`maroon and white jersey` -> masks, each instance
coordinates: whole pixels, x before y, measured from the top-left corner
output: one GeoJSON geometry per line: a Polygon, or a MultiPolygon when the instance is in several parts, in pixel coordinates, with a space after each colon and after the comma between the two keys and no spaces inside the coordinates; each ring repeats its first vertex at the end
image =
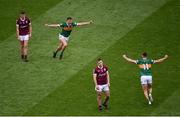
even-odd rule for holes
{"type": "Polygon", "coordinates": [[[26,17],[23,21],[20,17],[16,22],[16,25],[20,26],[19,27],[19,35],[23,35],[21,36],[25,35],[28,35],[29,33],[29,28],[31,21],[30,22],[29,18],[26,17]]]}
{"type": "Polygon", "coordinates": [[[99,85],[102,85],[107,84],[107,74],[108,68],[105,66],[104,66],[101,68],[97,66],[94,70],[93,72],[95,73],[92,73],[97,75],[96,79],[97,81],[98,86],[99,85]]]}

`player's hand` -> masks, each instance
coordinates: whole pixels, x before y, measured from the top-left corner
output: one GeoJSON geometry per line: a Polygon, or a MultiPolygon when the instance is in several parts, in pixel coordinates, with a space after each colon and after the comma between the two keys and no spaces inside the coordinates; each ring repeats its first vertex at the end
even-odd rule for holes
{"type": "Polygon", "coordinates": [[[20,42],[20,38],[18,34],[16,37],[20,42]]]}
{"type": "Polygon", "coordinates": [[[99,90],[99,88],[97,84],[95,87],[95,90],[99,90]]]}
{"type": "Polygon", "coordinates": [[[88,23],[92,24],[94,22],[92,20],[88,23]]]}
{"type": "Polygon", "coordinates": [[[32,36],[31,32],[29,35],[29,38],[33,37],[32,36]]]}
{"type": "Polygon", "coordinates": [[[167,59],[168,57],[168,55],[165,55],[164,58],[167,59]]]}
{"type": "Polygon", "coordinates": [[[109,88],[110,87],[110,83],[108,83],[109,88]]]}
{"type": "Polygon", "coordinates": [[[126,55],[124,53],[123,58],[126,58],[126,55]]]}
{"type": "Polygon", "coordinates": [[[48,26],[48,24],[45,24],[45,26],[48,26]]]}

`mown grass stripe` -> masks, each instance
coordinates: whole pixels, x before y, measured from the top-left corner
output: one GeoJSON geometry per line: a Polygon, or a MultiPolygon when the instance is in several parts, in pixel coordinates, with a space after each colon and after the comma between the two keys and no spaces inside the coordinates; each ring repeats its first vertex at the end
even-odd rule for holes
{"type": "MultiPolygon", "coordinates": [[[[6,41],[2,44],[0,52],[4,53],[7,50],[9,55],[5,54],[0,60],[2,60],[5,62],[0,64],[5,67],[1,71],[1,73],[7,71],[8,75],[4,73],[1,80],[5,81],[1,86],[1,90],[4,90],[4,95],[0,98],[4,101],[2,105],[4,108],[2,114],[21,114],[33,105],[39,102],[42,98],[46,96],[57,87],[63,84],[66,80],[74,75],[90,61],[97,57],[98,55],[109,47],[124,35],[130,30],[142,21],[161,6],[166,3],[167,0],[155,1],[156,4],[151,4],[150,0],[149,1],[145,0],[134,3],[133,0],[126,1],[122,1],[121,0],[119,4],[115,4],[117,10],[113,10],[113,6],[115,2],[107,3],[101,0],[90,4],[88,0],[84,2],[78,2],[70,0],[59,4],[34,22],[34,36],[31,42],[32,43],[31,48],[31,60],[32,62],[23,66],[22,67],[22,63],[17,62],[19,59],[17,55],[15,59],[8,56],[14,56],[14,53],[17,53],[18,49],[13,49],[9,47],[17,47],[15,40],[10,42],[6,41]],[[65,19],[63,18],[70,15],[79,17],[75,20],[87,20],[92,17],[97,23],[92,26],[81,29],[78,28],[72,35],[72,40],[68,49],[65,56],[65,59],[62,64],[58,61],[51,60],[50,56],[51,54],[51,50],[55,48],[51,46],[57,43],[49,38],[57,38],[56,34],[56,30],[50,30],[44,28],[43,24],[47,22],[53,22],[51,21],[59,22],[59,19],[65,19]],[[101,8],[103,7],[112,9],[106,12],[101,8]],[[91,11],[83,6],[89,4],[89,8],[93,8],[91,11]],[[111,28],[107,27],[106,29],[106,24],[116,26],[111,28]],[[131,11],[127,10],[127,6],[134,9],[131,11]],[[112,19],[108,17],[110,15],[119,17],[112,17],[112,19]],[[81,13],[84,14],[88,11],[88,14],[82,16],[81,13]],[[117,19],[123,19],[116,23],[117,19]],[[99,27],[100,24],[105,24],[105,25],[99,27]],[[13,87],[13,88],[6,90],[9,87],[13,87]],[[66,9],[68,5],[70,9],[66,9]],[[62,10],[62,14],[58,12],[62,10]],[[130,13],[134,10],[134,14],[130,13]],[[98,14],[102,14],[100,18],[98,14]],[[10,97],[13,93],[14,97],[10,97]],[[101,18],[105,16],[104,20],[101,18]],[[97,3],[100,5],[98,7],[97,3]],[[120,13],[122,15],[117,15],[120,13]],[[114,35],[112,38],[112,33],[114,35]],[[23,73],[20,71],[24,71],[23,73]]],[[[11,37],[9,40],[13,39],[15,37],[11,37]]]]}
{"type": "MultiPolygon", "coordinates": [[[[75,75],[69,79],[62,85],[56,88],[56,90],[52,92],[35,106],[24,115],[78,115],[148,115],[155,110],[160,107],[162,103],[176,91],[179,86],[179,73],[178,75],[179,67],[176,65],[179,63],[178,58],[179,55],[175,54],[180,51],[179,47],[172,47],[177,41],[179,36],[178,30],[179,28],[178,17],[175,17],[179,10],[173,10],[174,6],[171,6],[172,3],[177,4],[175,1],[169,2],[160,9],[138,25],[125,36],[117,41],[107,49],[98,56],[102,57],[107,65],[108,65],[110,70],[112,80],[111,89],[111,97],[110,110],[105,112],[99,113],[96,106],[96,98],[92,81],[92,69],[95,64],[95,60],[92,61],[81,70],[75,75]],[[165,53],[170,54],[170,59],[164,63],[159,65],[154,65],[153,69],[154,73],[153,75],[154,81],[153,95],[155,100],[155,102],[152,106],[148,106],[146,101],[141,90],[138,73],[138,68],[135,66],[126,63],[120,56],[126,52],[134,58],[139,57],[139,54],[143,51],[148,51],[149,55],[153,57],[153,58],[160,57],[165,53]],[[167,14],[172,14],[166,19],[167,14]],[[167,41],[171,38],[171,42],[167,41]],[[165,27],[171,27],[171,29],[165,27]]],[[[175,109],[171,112],[179,110],[175,109]]],[[[159,113],[155,113],[155,115],[159,115],[159,113]]]]}

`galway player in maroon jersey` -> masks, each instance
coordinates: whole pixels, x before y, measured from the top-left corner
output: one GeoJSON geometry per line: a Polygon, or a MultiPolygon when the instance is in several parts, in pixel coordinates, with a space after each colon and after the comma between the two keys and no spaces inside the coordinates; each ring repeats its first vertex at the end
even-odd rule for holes
{"type": "Polygon", "coordinates": [[[28,52],[28,42],[30,37],[31,39],[32,29],[31,22],[30,20],[26,15],[24,11],[20,13],[20,17],[17,19],[16,24],[16,35],[18,40],[20,41],[21,45],[21,57],[24,62],[28,62],[27,56],[28,52]]]}
{"type": "Polygon", "coordinates": [[[95,90],[97,91],[97,99],[99,111],[102,111],[102,105],[105,107],[105,109],[108,109],[108,102],[110,95],[110,88],[109,90],[110,84],[110,80],[109,76],[108,67],[104,65],[102,59],[98,59],[97,62],[97,67],[94,69],[93,74],[93,78],[95,86],[95,90]],[[106,97],[104,103],[103,101],[103,105],[102,102],[102,95],[104,91],[106,97]]]}

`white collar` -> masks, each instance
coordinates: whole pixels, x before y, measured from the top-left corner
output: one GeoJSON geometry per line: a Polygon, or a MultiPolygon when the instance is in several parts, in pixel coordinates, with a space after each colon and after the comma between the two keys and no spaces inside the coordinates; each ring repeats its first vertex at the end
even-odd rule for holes
{"type": "Polygon", "coordinates": [[[24,20],[21,18],[19,19],[22,21],[25,21],[26,18],[24,18],[24,20]]]}
{"type": "Polygon", "coordinates": [[[102,67],[98,66],[99,69],[103,69],[103,65],[102,67]]]}

